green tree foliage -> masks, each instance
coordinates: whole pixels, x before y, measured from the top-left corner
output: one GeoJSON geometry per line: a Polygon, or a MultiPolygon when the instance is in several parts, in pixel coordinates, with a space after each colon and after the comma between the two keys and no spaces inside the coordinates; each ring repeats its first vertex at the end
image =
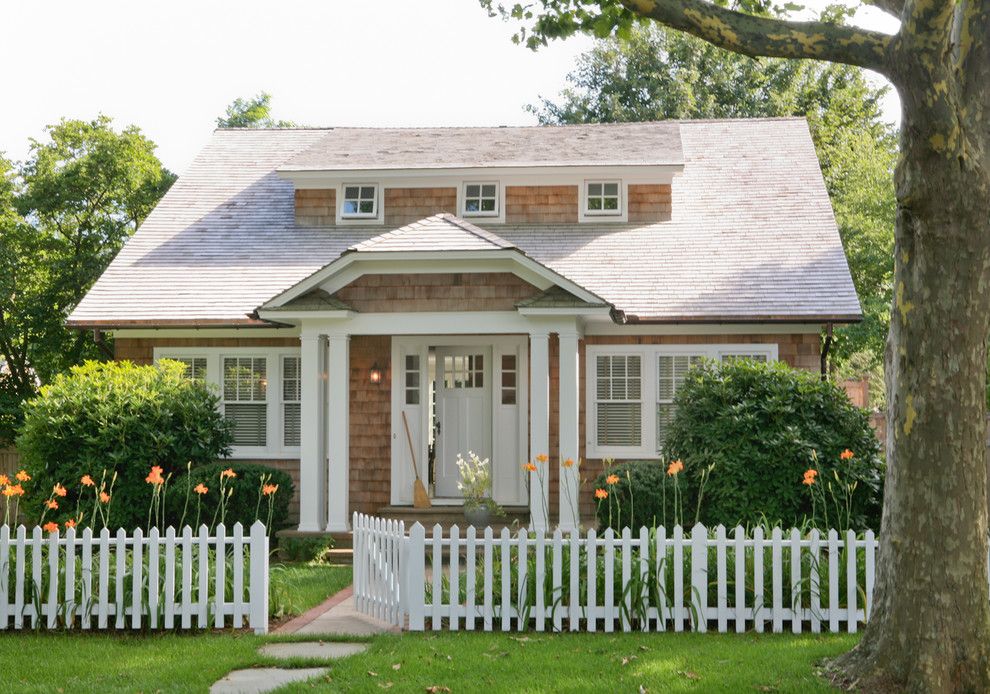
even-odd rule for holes
{"type": "MultiPolygon", "coordinates": [[[[526,107],[546,124],[738,117],[804,116],[808,119],[864,313],[863,323],[838,329],[833,353],[842,361],[855,352],[867,352],[870,366],[881,363],[889,318],[893,269],[892,254],[895,204],[892,174],[896,155],[895,133],[882,117],[881,103],[888,87],[871,85],[861,68],[838,64],[751,57],[725,51],[698,38],[651,23],[631,26],[619,37],[604,38],[579,58],[559,101],[542,98],[540,104],[526,107]]],[[[841,22],[842,13],[831,9],[826,19],[841,22]]]]}
{"type": "Polygon", "coordinates": [[[104,356],[89,333],[66,329],[65,319],[176,178],[155,157],[155,145],[133,126],[116,131],[109,117],[101,116],[92,121],[63,120],[47,129],[48,139],[32,141],[28,160],[19,166],[0,159],[0,362],[4,364],[0,377],[0,445],[11,439],[19,421],[19,403],[35,394],[38,385],[84,359],[104,356]]]}
{"type": "Polygon", "coordinates": [[[99,482],[106,469],[108,481],[115,471],[118,476],[113,492],[111,525],[128,528],[145,525],[151,493],[145,479],[152,465],[162,466],[164,475],[185,473],[189,461],[196,467],[229,455],[231,439],[230,423],[219,412],[218,397],[208,386],[185,378],[185,364],[164,360],[152,366],[141,366],[126,362],[87,362],[55,377],[51,383],[42,387],[38,396],[25,404],[25,419],[17,444],[24,466],[33,477],[21,505],[30,520],[37,517],[54,484],[60,483],[70,490],[56,514],[49,512],[48,519],[61,520],[74,515],[81,476],[86,473],[99,482]]]}
{"type": "Polygon", "coordinates": [[[287,128],[296,126],[294,122],[274,119],[271,114],[271,94],[262,92],[257,95],[247,99],[237,98],[227,107],[225,115],[217,118],[217,126],[221,128],[287,128]]]}
{"type": "Polygon", "coordinates": [[[792,526],[816,515],[819,526],[879,529],[882,492],[883,466],[879,443],[864,411],[852,405],[842,389],[811,374],[776,363],[769,364],[738,360],[729,362],[707,362],[690,370],[675,399],[677,408],[666,443],[667,456],[684,462],[685,515],[693,520],[703,470],[713,465],[704,489],[699,520],[707,524],[752,524],[765,520],[792,526]],[[802,483],[803,474],[812,466],[819,470],[816,491],[826,493],[814,505],[808,487],[802,483]],[[848,448],[855,454],[851,460],[842,460],[839,455],[848,448]]]}

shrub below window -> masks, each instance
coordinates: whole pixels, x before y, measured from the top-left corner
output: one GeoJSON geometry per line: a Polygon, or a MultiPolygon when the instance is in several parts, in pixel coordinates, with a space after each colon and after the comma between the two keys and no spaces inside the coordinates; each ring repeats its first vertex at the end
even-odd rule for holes
{"type": "Polygon", "coordinates": [[[185,378],[185,365],[169,360],[145,367],[127,362],[88,362],[58,376],[24,407],[24,422],[17,444],[24,466],[33,478],[19,507],[29,521],[39,520],[43,505],[56,482],[67,487],[67,495],[56,500],[60,507],[47,511],[46,520],[60,522],[75,516],[79,495],[84,495],[82,511],[91,506],[94,490],[78,484],[83,475],[90,475],[99,485],[105,470],[107,485],[116,471],[117,479],[112,492],[110,527],[145,527],[152,487],[145,480],[151,466],[161,466],[163,476],[182,474],[190,461],[194,467],[229,455],[231,439],[229,423],[219,413],[217,395],[205,385],[185,378]]]}
{"type": "Polygon", "coordinates": [[[199,503],[199,523],[210,526],[221,521],[221,488],[228,495],[223,505],[223,523],[229,529],[239,521],[246,529],[258,519],[268,524],[268,504],[272,504],[271,522],[268,526],[270,533],[286,525],[293,486],[291,477],[283,471],[255,463],[218,462],[211,464],[192,468],[188,475],[184,475],[173,481],[169,493],[168,519],[170,523],[178,525],[182,518],[186,490],[190,489],[188,506],[185,510],[185,523],[192,525],[197,522],[197,503],[199,503]],[[262,493],[265,485],[278,486],[268,495],[262,493]],[[227,470],[232,470],[235,476],[224,478],[221,484],[221,475],[227,470]],[[201,483],[208,491],[203,494],[197,493],[196,489],[201,483]]]}
{"type": "Polygon", "coordinates": [[[686,523],[676,511],[677,493],[673,479],[668,480],[661,460],[641,460],[606,465],[604,472],[595,480],[595,488],[602,490],[607,494],[598,501],[597,516],[601,528],[611,527],[618,532],[624,527],[637,529],[641,527],[671,526],[679,522],[686,523]]]}
{"type": "Polygon", "coordinates": [[[877,439],[865,411],[852,405],[843,390],[811,373],[795,370],[781,363],[763,364],[744,359],[721,363],[706,362],[690,370],[676,396],[676,411],[666,442],[666,455],[684,462],[685,506],[693,509],[698,497],[701,474],[711,465],[698,519],[707,526],[766,523],[789,526],[812,520],[820,527],[879,528],[884,465],[877,439]],[[813,484],[804,484],[806,470],[814,468],[813,484]]]}

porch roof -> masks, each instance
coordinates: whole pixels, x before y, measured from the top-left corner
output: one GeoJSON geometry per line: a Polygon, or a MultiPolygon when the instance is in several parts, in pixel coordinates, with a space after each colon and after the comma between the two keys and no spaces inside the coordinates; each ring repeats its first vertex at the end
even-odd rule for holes
{"type": "Polygon", "coordinates": [[[449,213],[441,213],[384,233],[352,246],[347,250],[357,252],[380,251],[465,251],[516,248],[513,244],[492,233],[449,213]]]}

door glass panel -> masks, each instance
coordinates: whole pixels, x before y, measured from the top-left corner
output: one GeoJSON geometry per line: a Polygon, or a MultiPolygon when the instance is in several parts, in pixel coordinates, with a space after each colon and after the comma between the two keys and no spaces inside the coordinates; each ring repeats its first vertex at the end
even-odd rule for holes
{"type": "Polygon", "coordinates": [[[445,389],[471,389],[484,387],[484,355],[477,355],[463,355],[445,356],[443,360],[443,378],[445,389]]]}

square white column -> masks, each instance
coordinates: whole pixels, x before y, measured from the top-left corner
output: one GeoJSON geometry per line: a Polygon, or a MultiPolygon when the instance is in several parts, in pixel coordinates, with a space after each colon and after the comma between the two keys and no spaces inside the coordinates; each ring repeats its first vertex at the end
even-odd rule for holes
{"type": "Polygon", "coordinates": [[[317,532],[323,529],[321,520],[325,511],[326,472],[325,461],[326,420],[324,410],[326,376],[325,369],[325,341],[322,335],[306,333],[300,337],[300,383],[301,387],[300,402],[300,517],[298,529],[302,531],[317,532]]]}
{"type": "Polygon", "coordinates": [[[572,530],[579,526],[579,443],[579,337],[577,333],[568,333],[560,332],[559,338],[559,460],[561,464],[559,482],[559,524],[562,530],[572,530]],[[569,459],[575,463],[570,467],[564,467],[563,462],[569,459]]]}
{"type": "Polygon", "coordinates": [[[531,528],[537,531],[545,531],[548,526],[547,510],[549,506],[549,463],[536,463],[536,455],[549,455],[549,334],[545,333],[530,333],[530,378],[531,382],[530,403],[530,458],[538,467],[538,472],[530,472],[530,498],[531,528]]]}
{"type": "Polygon", "coordinates": [[[349,530],[349,395],[350,391],[349,346],[350,335],[329,335],[328,380],[328,499],[327,532],[345,532],[349,530]]]}

